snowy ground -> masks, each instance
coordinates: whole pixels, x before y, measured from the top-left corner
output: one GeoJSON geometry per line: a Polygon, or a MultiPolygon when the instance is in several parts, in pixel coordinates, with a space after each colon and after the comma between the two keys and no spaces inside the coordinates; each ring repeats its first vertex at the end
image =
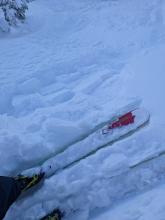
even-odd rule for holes
{"type": "MultiPolygon", "coordinates": [[[[35,191],[30,192],[15,203],[6,216],[6,220],[31,220],[38,219],[56,207],[62,207],[68,214],[64,220],[103,220],[107,219],[120,220],[164,220],[164,185],[163,185],[165,165],[164,159],[165,143],[164,129],[165,123],[164,115],[165,107],[163,100],[165,77],[164,73],[165,67],[165,2],[161,0],[126,0],[122,1],[88,0],[60,0],[38,0],[30,4],[26,23],[14,29],[7,35],[0,35],[0,89],[1,93],[0,102],[0,175],[14,175],[27,169],[40,165],[46,160],[53,157],[58,153],[86,135],[99,124],[109,119],[115,112],[127,105],[141,101],[143,106],[151,113],[151,119],[150,124],[130,137],[104,149],[100,150],[92,156],[71,167],[60,172],[45,180],[43,184],[35,191]],[[140,162],[149,159],[145,164],[140,162]],[[76,210],[72,214],[69,210],[76,210]]],[[[75,154],[82,150],[76,149],[75,154]]]]}

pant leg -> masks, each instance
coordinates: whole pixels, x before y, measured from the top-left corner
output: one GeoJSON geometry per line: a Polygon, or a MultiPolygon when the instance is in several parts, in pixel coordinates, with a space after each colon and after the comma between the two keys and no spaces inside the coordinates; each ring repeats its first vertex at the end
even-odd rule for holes
{"type": "Polygon", "coordinates": [[[0,176],[0,220],[2,220],[4,217],[7,211],[12,204],[18,197],[20,195],[21,191],[18,184],[15,180],[14,178],[0,176]]]}

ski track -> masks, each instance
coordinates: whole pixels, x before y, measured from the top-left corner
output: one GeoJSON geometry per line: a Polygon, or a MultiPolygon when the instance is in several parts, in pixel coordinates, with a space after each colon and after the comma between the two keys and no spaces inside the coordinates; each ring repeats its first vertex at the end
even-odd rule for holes
{"type": "MultiPolygon", "coordinates": [[[[139,56],[152,57],[152,49],[157,48],[163,51],[165,39],[165,20],[164,13],[165,5],[162,0],[116,1],[75,1],[39,0],[31,4],[26,23],[13,30],[9,36],[2,37],[0,43],[0,90],[1,94],[0,101],[0,175],[14,175],[26,169],[36,166],[52,156],[56,155],[59,151],[87,135],[96,128],[98,124],[108,120],[115,112],[132,102],[136,102],[140,99],[126,89],[137,66],[133,64],[129,66],[130,59],[140,60],[139,56]]],[[[164,157],[161,153],[165,151],[165,139],[163,130],[165,121],[156,116],[156,111],[144,98],[144,103],[152,115],[151,122],[147,127],[130,137],[104,149],[100,150],[91,156],[45,180],[44,184],[39,187],[36,192],[28,193],[12,206],[5,219],[31,220],[39,218],[56,207],[61,207],[69,213],[65,220],[91,220],[97,208],[104,213],[104,207],[115,207],[119,202],[136,195],[160,184],[165,178],[163,173],[165,168],[164,157]],[[143,163],[139,162],[147,158],[153,158],[143,163]],[[81,212],[70,213],[72,209],[81,212]],[[160,155],[153,159],[154,155],[160,155]]],[[[141,92],[139,97],[143,99],[141,92]]]]}

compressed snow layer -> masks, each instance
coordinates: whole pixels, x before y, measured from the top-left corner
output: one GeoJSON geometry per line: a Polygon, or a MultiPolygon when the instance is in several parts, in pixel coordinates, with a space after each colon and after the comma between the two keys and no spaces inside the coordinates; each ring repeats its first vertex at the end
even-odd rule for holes
{"type": "MultiPolygon", "coordinates": [[[[94,214],[96,219],[98,207],[102,213],[105,207],[117,213],[118,201],[124,201],[128,194],[132,197],[159,182],[163,178],[162,174],[165,168],[164,157],[161,153],[165,151],[165,142],[164,127],[165,123],[163,98],[164,90],[164,84],[165,22],[165,3],[160,0],[117,1],[63,0],[59,1],[55,0],[39,1],[31,2],[26,22],[15,29],[8,35],[1,35],[0,48],[0,175],[14,175],[27,169],[40,166],[48,159],[53,157],[64,149],[87,136],[89,132],[97,130],[97,126],[111,118],[116,112],[118,113],[131,103],[138,103],[142,100],[142,105],[150,112],[151,120],[148,126],[131,136],[111,146],[99,151],[91,157],[85,159],[73,166],[58,173],[47,179],[34,191],[28,193],[15,203],[8,213],[6,219],[35,220],[57,207],[64,209],[68,214],[65,220],[90,220],[94,214]],[[145,164],[139,163],[157,155],[155,162],[149,161],[145,164]],[[73,214],[71,210],[77,210],[73,214]]],[[[145,217],[145,204],[141,206],[140,217],[134,212],[127,212],[127,219],[131,220],[145,217]]],[[[159,213],[152,208],[156,220],[164,219],[163,211],[159,213]]],[[[81,155],[82,148],[77,148],[75,155],[81,155]]],[[[106,212],[106,218],[111,219],[112,214],[106,212]]],[[[118,220],[123,220],[120,214],[118,220]]]]}

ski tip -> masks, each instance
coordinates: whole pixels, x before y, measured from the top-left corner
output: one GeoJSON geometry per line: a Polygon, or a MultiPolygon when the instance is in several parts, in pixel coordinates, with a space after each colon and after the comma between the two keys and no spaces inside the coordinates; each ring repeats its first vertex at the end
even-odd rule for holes
{"type": "Polygon", "coordinates": [[[132,124],[138,124],[142,125],[150,121],[150,115],[148,111],[142,108],[137,108],[135,109],[124,113],[124,114],[116,116],[116,118],[110,121],[101,131],[102,135],[105,135],[111,133],[112,135],[113,130],[117,128],[125,127],[132,124]]]}

